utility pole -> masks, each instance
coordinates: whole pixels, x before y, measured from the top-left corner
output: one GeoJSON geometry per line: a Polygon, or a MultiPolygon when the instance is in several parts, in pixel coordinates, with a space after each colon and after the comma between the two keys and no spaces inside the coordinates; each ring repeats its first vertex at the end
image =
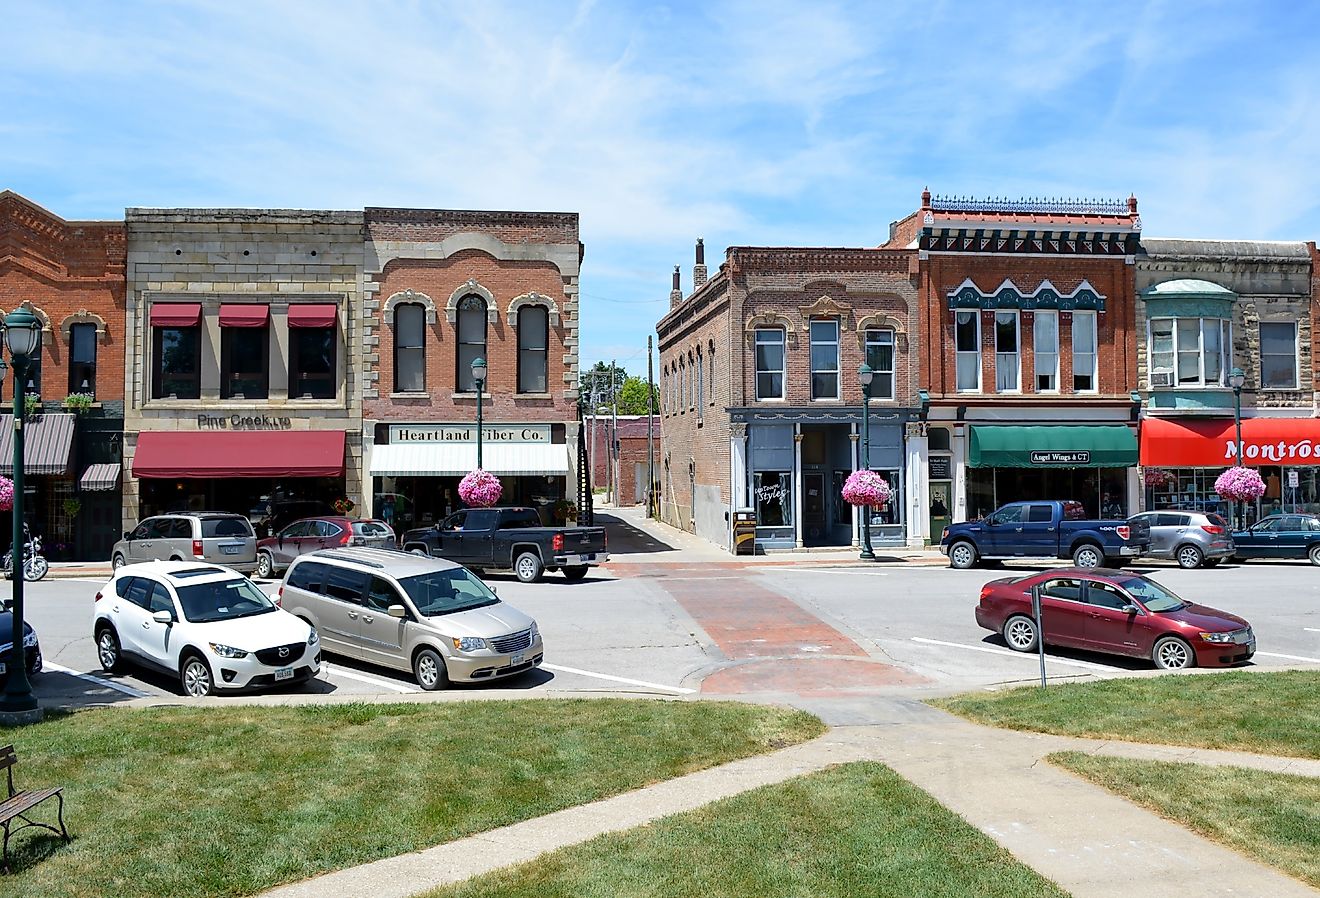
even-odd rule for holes
{"type": "Polygon", "coordinates": [[[654,472],[653,420],[652,407],[654,393],[652,357],[652,336],[648,335],[647,357],[647,387],[648,391],[646,404],[647,426],[647,462],[646,466],[647,480],[644,494],[647,506],[646,514],[648,518],[654,517],[653,508],[653,486],[655,481],[654,472]]]}
{"type": "Polygon", "coordinates": [[[611,475],[611,493],[614,505],[618,506],[620,502],[618,486],[618,465],[617,410],[617,398],[618,394],[617,379],[617,361],[611,360],[611,409],[612,413],[611,426],[611,434],[608,457],[611,475]]]}

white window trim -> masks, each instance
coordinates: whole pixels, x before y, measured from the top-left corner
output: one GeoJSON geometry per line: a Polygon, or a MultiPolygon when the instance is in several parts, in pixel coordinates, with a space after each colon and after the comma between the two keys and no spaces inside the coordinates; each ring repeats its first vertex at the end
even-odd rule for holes
{"type": "MultiPolygon", "coordinates": [[[[823,369],[818,373],[827,374],[834,373],[836,381],[836,390],[833,396],[816,396],[814,392],[814,377],[817,372],[814,366],[809,369],[809,384],[812,401],[837,401],[841,398],[842,384],[841,355],[841,340],[842,334],[840,322],[837,318],[820,318],[809,321],[808,326],[809,349],[808,362],[811,366],[812,351],[817,344],[815,340],[811,338],[811,326],[818,323],[834,325],[835,337],[833,341],[835,360],[835,367],[832,371],[823,369]]],[[[829,341],[820,341],[820,345],[824,346],[831,345],[829,341]]]]}
{"type": "MultiPolygon", "coordinates": [[[[995,392],[999,394],[1018,394],[1022,392],[1022,355],[1021,332],[1021,319],[1018,310],[995,310],[995,375],[996,379],[995,392]],[[1015,350],[1010,354],[1014,356],[1015,380],[1016,388],[1000,390],[999,385],[1000,361],[1001,354],[998,342],[1000,315],[1012,317],[1014,324],[1014,340],[1015,350]]],[[[1011,353],[1002,353],[1003,356],[1011,353]]]]}
{"type": "Polygon", "coordinates": [[[1033,347],[1032,392],[1047,394],[1056,394],[1060,392],[1060,347],[1059,314],[1054,310],[1037,310],[1033,316],[1033,347]],[[1044,354],[1054,356],[1054,364],[1052,373],[1054,386],[1048,389],[1041,389],[1036,380],[1040,373],[1038,364],[1041,354],[1037,342],[1036,322],[1043,318],[1053,319],[1054,325],[1054,345],[1052,350],[1044,354]]]}
{"type": "Polygon", "coordinates": [[[891,367],[887,370],[876,369],[874,373],[890,374],[890,395],[877,398],[874,394],[870,397],[872,401],[895,401],[897,392],[896,370],[897,366],[897,334],[895,329],[891,327],[876,327],[865,330],[864,353],[864,358],[870,358],[869,350],[872,345],[879,346],[888,345],[890,349],[890,363],[891,367]],[[888,344],[878,340],[873,341],[870,335],[884,333],[890,335],[888,344]]]}
{"type": "Polygon", "coordinates": [[[956,310],[954,314],[953,342],[955,349],[955,391],[959,393],[980,393],[982,389],[982,378],[981,316],[979,310],[956,310]],[[958,314],[963,311],[970,313],[975,326],[975,337],[976,347],[975,351],[958,349],[958,314]],[[964,356],[974,356],[976,360],[976,384],[971,387],[962,387],[958,385],[958,361],[964,356]]]}
{"type": "Polygon", "coordinates": [[[1268,325],[1286,325],[1292,327],[1293,335],[1293,346],[1294,374],[1292,386],[1277,386],[1265,384],[1264,377],[1265,369],[1263,347],[1263,334],[1257,334],[1260,338],[1261,352],[1259,361],[1260,369],[1258,381],[1261,390],[1295,391],[1301,388],[1300,352],[1298,350],[1298,345],[1300,330],[1296,321],[1281,322],[1273,321],[1260,321],[1258,327],[1262,329],[1268,325]]]}
{"type": "Polygon", "coordinates": [[[1092,320],[1090,355],[1092,360],[1090,373],[1092,385],[1091,389],[1081,390],[1075,389],[1075,379],[1073,388],[1071,392],[1079,394],[1094,394],[1099,392],[1098,338],[1098,328],[1099,324],[1098,313],[1094,311],[1073,311],[1072,315],[1071,340],[1072,358],[1072,372],[1074,379],[1077,373],[1076,365],[1078,354],[1076,340],[1076,321],[1079,316],[1088,317],[1092,320]]]}
{"type": "MultiPolygon", "coordinates": [[[[1228,387],[1228,378],[1232,365],[1232,347],[1233,333],[1232,322],[1226,318],[1158,315],[1147,319],[1147,379],[1151,390],[1221,390],[1228,387]],[[1178,363],[1180,350],[1178,321],[1197,320],[1197,345],[1199,384],[1181,384],[1178,380],[1178,363]],[[1170,385],[1154,385],[1155,372],[1153,326],[1156,321],[1172,321],[1172,352],[1173,356],[1172,381],[1170,385]],[[1219,323],[1221,331],[1221,380],[1216,383],[1207,383],[1205,376],[1204,328],[1207,321],[1219,323]]],[[[1296,382],[1300,383],[1300,373],[1296,382]]]]}
{"type": "Polygon", "coordinates": [[[757,401],[784,401],[786,393],[787,334],[783,328],[775,327],[773,328],[759,328],[755,331],[753,359],[754,365],[754,391],[757,401]],[[760,346],[760,337],[762,333],[775,333],[779,335],[780,339],[776,345],[780,346],[781,365],[778,371],[767,369],[763,371],[759,368],[759,359],[755,349],[760,346]],[[778,373],[780,377],[780,391],[778,396],[761,396],[760,391],[760,375],[778,373]]]}

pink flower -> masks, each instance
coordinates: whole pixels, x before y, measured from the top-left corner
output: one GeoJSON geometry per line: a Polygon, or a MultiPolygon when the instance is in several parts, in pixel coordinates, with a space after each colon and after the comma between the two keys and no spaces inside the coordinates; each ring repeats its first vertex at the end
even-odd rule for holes
{"type": "Polygon", "coordinates": [[[1226,470],[1217,477],[1215,484],[1215,490],[1217,494],[1226,499],[1238,501],[1253,501],[1265,493],[1265,485],[1259,473],[1253,468],[1236,466],[1226,470]]]}
{"type": "Polygon", "coordinates": [[[851,472],[842,490],[842,497],[849,503],[856,506],[880,507],[886,504],[891,497],[891,489],[887,480],[875,471],[864,470],[851,472]]]}
{"type": "Polygon", "coordinates": [[[472,507],[489,507],[495,505],[499,500],[502,494],[502,485],[499,479],[494,475],[481,469],[477,469],[468,473],[461,481],[458,488],[460,498],[468,505],[472,507]]]}
{"type": "Polygon", "coordinates": [[[0,511],[12,511],[14,498],[14,485],[11,479],[0,475],[0,511]]]}
{"type": "Polygon", "coordinates": [[[1144,476],[1144,481],[1146,486],[1151,487],[1158,487],[1166,485],[1175,479],[1173,474],[1169,471],[1157,468],[1146,469],[1144,476]]]}

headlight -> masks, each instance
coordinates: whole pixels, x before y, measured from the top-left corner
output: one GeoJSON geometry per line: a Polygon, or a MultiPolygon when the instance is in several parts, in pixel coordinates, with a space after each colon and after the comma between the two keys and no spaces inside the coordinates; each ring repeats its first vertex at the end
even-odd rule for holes
{"type": "Polygon", "coordinates": [[[474,651],[486,648],[486,643],[485,639],[478,637],[453,637],[452,642],[454,648],[463,651],[474,651]]]}
{"type": "Polygon", "coordinates": [[[247,656],[249,652],[226,645],[214,643],[209,643],[211,649],[218,655],[223,658],[234,659],[239,659],[247,656]]]}
{"type": "Polygon", "coordinates": [[[37,646],[38,642],[37,636],[34,632],[30,632],[24,635],[23,644],[25,648],[33,648],[37,646]]]}
{"type": "Polygon", "coordinates": [[[315,628],[311,628],[309,636],[306,644],[313,647],[319,643],[319,637],[315,628]]]}
{"type": "Polygon", "coordinates": [[[530,638],[533,643],[539,638],[539,625],[533,620],[530,630],[530,638]]]}
{"type": "Polygon", "coordinates": [[[1202,640],[1210,643],[1219,644],[1233,643],[1233,634],[1226,632],[1213,633],[1207,632],[1203,632],[1199,634],[1202,640]]]}

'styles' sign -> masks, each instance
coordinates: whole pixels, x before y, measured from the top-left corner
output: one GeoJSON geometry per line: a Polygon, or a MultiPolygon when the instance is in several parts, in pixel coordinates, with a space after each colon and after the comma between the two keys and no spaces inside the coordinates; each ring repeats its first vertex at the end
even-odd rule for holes
{"type": "Polygon", "coordinates": [[[1030,451],[1030,462],[1034,465],[1086,465],[1090,463],[1091,455],[1088,450],[1082,450],[1064,451],[1053,450],[1049,451],[1030,451]]]}

